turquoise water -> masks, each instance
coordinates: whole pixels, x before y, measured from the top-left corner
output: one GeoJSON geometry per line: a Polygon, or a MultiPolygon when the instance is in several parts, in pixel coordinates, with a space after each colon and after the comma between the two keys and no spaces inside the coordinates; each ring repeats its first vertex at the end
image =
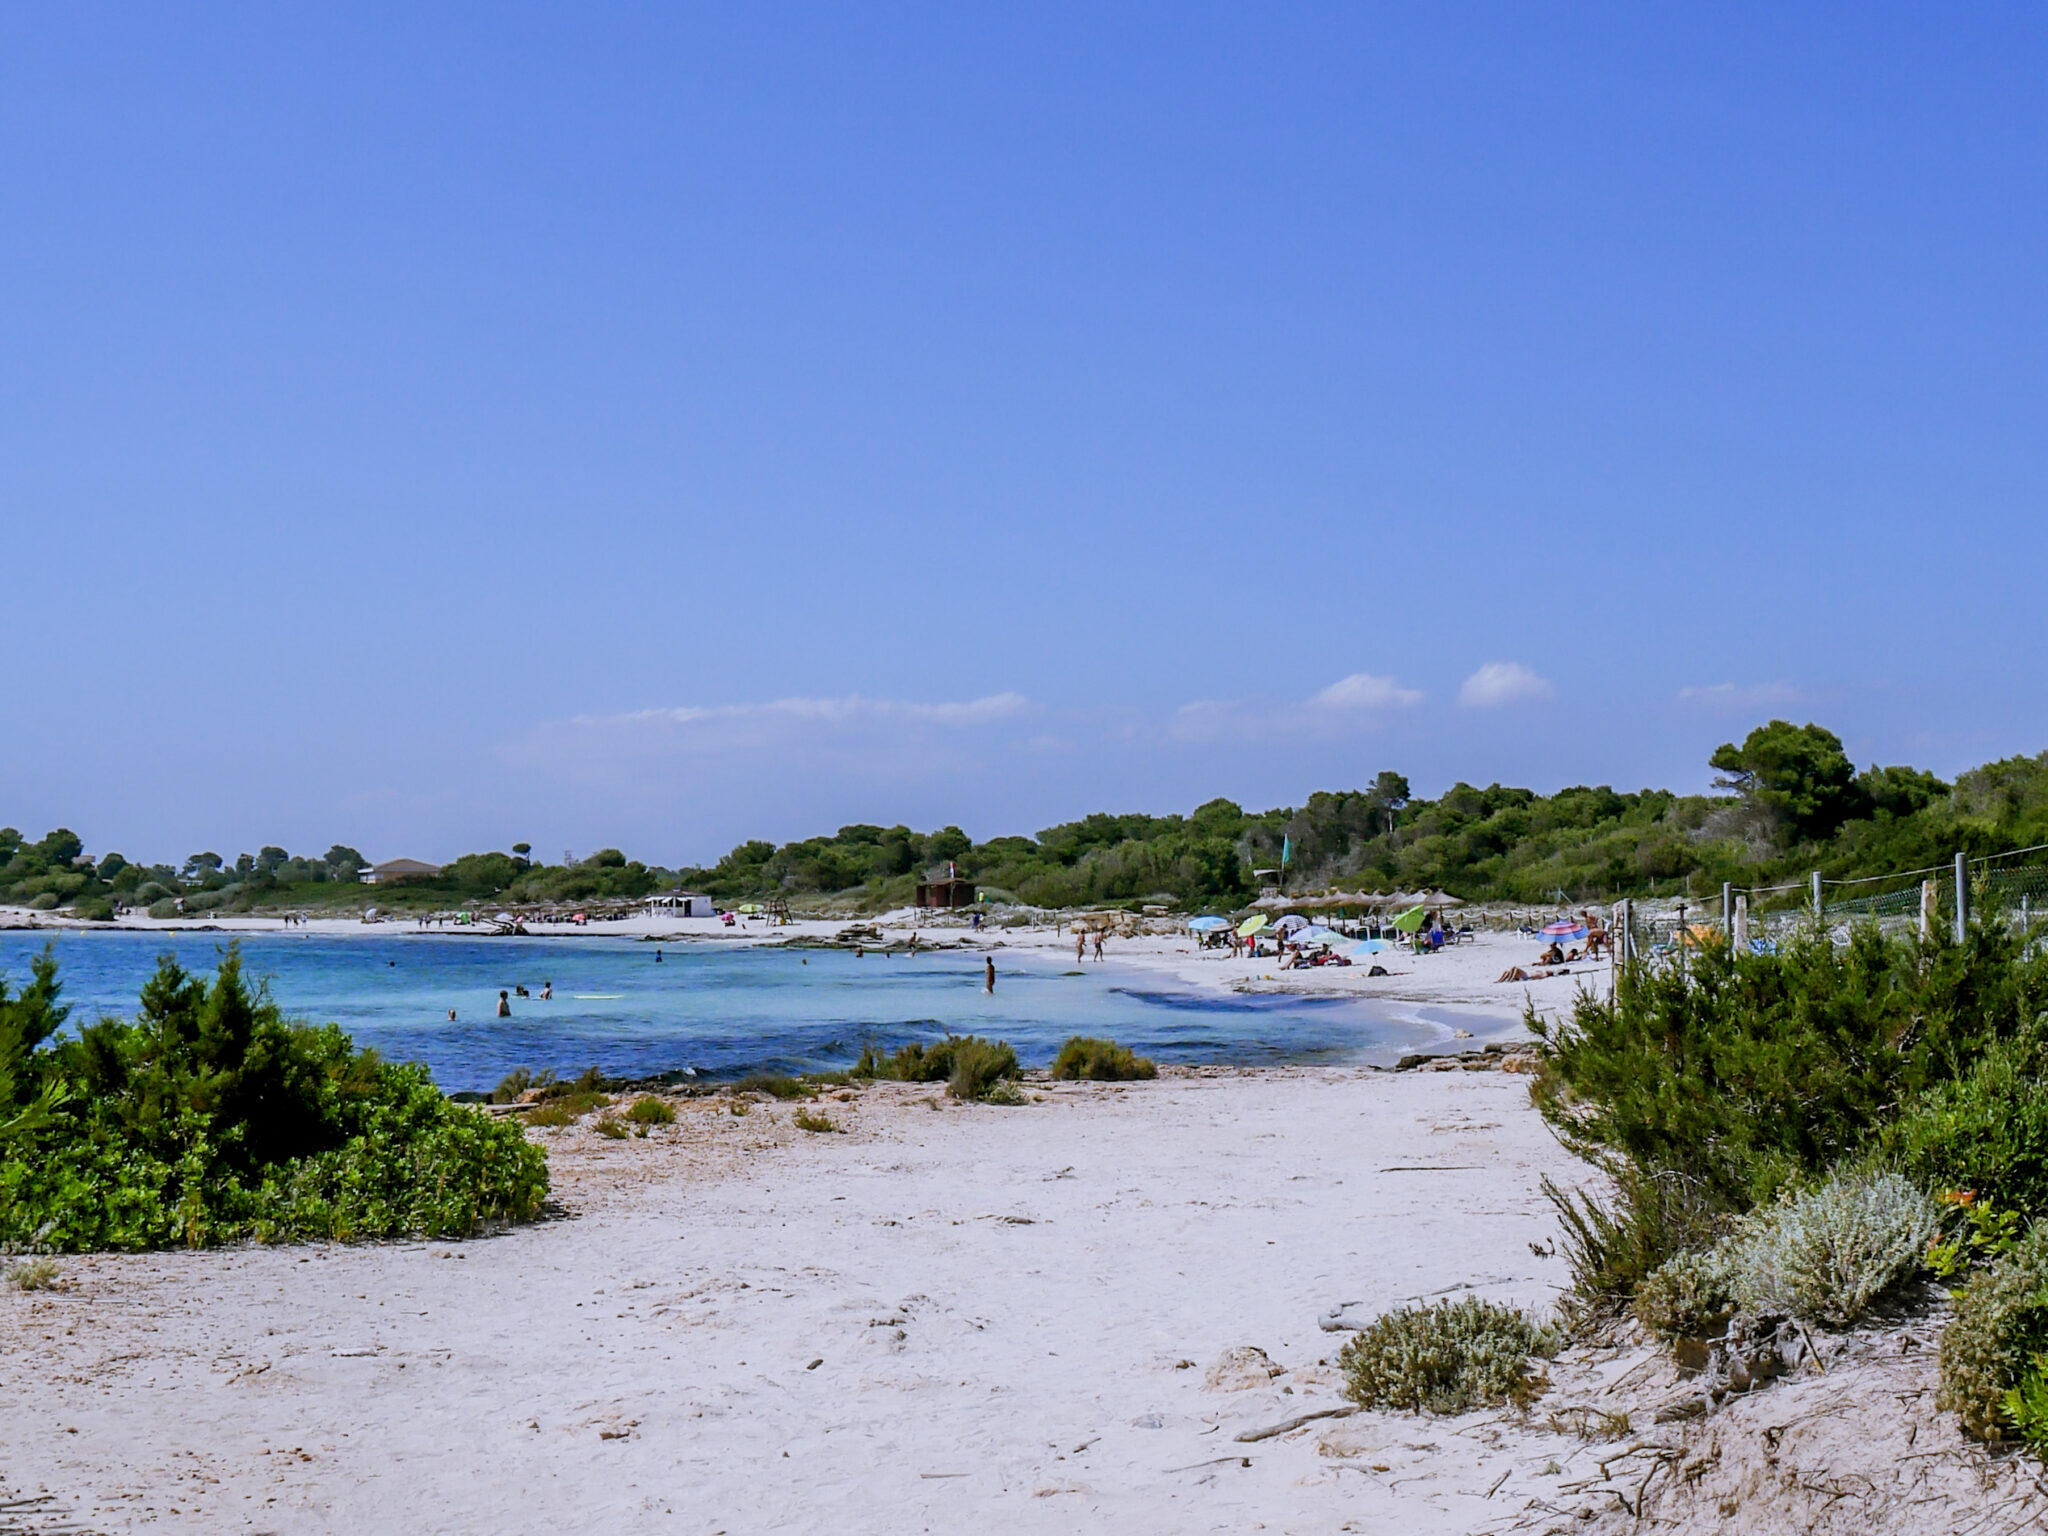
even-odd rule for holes
{"type": "MultiPolygon", "coordinates": [[[[887,1048],[953,1031],[1007,1039],[1027,1066],[1044,1064],[1071,1033],[1108,1035],[1164,1062],[1245,1064],[1382,1061],[1441,1039],[1461,1019],[1356,1000],[1245,996],[1191,991],[1134,968],[1091,964],[1078,976],[1058,956],[996,952],[998,989],[984,993],[981,955],[945,951],[912,958],[701,943],[661,945],[610,939],[488,938],[401,934],[342,938],[280,933],[242,938],[245,966],[295,1018],[337,1023],[390,1058],[426,1062],[445,1091],[488,1089],[516,1066],[570,1073],[594,1064],[610,1076],[646,1076],[685,1069],[720,1077],[758,1070],[815,1070],[849,1065],[868,1042],[887,1048]],[[552,979],[554,1000],[512,997],[510,1019],[494,1017],[498,991],[524,984],[535,994],[552,979]]],[[[36,952],[53,940],[73,1017],[129,1013],[158,953],[173,952],[189,969],[212,969],[226,940],[219,934],[0,933],[0,972],[19,987],[36,952]]]]}

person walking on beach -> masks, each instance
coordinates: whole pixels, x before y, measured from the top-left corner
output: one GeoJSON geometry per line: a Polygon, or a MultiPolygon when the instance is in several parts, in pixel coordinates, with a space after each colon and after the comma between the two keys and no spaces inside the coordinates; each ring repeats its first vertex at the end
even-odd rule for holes
{"type": "Polygon", "coordinates": [[[992,995],[995,989],[996,979],[996,972],[992,957],[985,957],[985,993],[992,995]]]}
{"type": "Polygon", "coordinates": [[[1104,944],[1106,936],[1106,930],[1099,930],[1095,934],[1093,943],[1094,959],[1100,963],[1104,957],[1104,944]]]}
{"type": "Polygon", "coordinates": [[[1076,933],[1076,964],[1081,964],[1085,958],[1086,934],[1085,930],[1077,928],[1076,933]]]}

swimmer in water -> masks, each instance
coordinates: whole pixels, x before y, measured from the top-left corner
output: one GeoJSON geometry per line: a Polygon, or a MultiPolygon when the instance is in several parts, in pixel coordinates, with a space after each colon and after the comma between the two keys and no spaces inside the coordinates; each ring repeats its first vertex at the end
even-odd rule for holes
{"type": "Polygon", "coordinates": [[[996,982],[996,972],[992,957],[986,957],[985,962],[985,992],[992,995],[996,982]]]}

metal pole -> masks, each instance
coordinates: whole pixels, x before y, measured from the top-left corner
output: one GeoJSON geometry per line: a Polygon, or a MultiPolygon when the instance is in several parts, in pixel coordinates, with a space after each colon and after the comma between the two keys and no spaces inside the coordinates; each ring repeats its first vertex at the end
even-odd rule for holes
{"type": "Polygon", "coordinates": [[[1965,855],[1960,852],[1954,855],[1954,872],[1955,902],[1953,939],[1958,946],[1966,942],[1967,928],[1967,863],[1965,855]]]}
{"type": "Polygon", "coordinates": [[[1818,921],[1822,915],[1822,878],[1820,872],[1816,870],[1811,874],[1811,885],[1813,914],[1818,921]]]}

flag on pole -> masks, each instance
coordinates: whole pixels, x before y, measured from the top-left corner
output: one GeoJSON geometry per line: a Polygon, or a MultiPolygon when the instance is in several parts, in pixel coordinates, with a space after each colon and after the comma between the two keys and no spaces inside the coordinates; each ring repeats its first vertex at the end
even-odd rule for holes
{"type": "Polygon", "coordinates": [[[1291,856],[1291,838],[1283,834],[1282,863],[1283,869],[1287,864],[1291,856]]]}

